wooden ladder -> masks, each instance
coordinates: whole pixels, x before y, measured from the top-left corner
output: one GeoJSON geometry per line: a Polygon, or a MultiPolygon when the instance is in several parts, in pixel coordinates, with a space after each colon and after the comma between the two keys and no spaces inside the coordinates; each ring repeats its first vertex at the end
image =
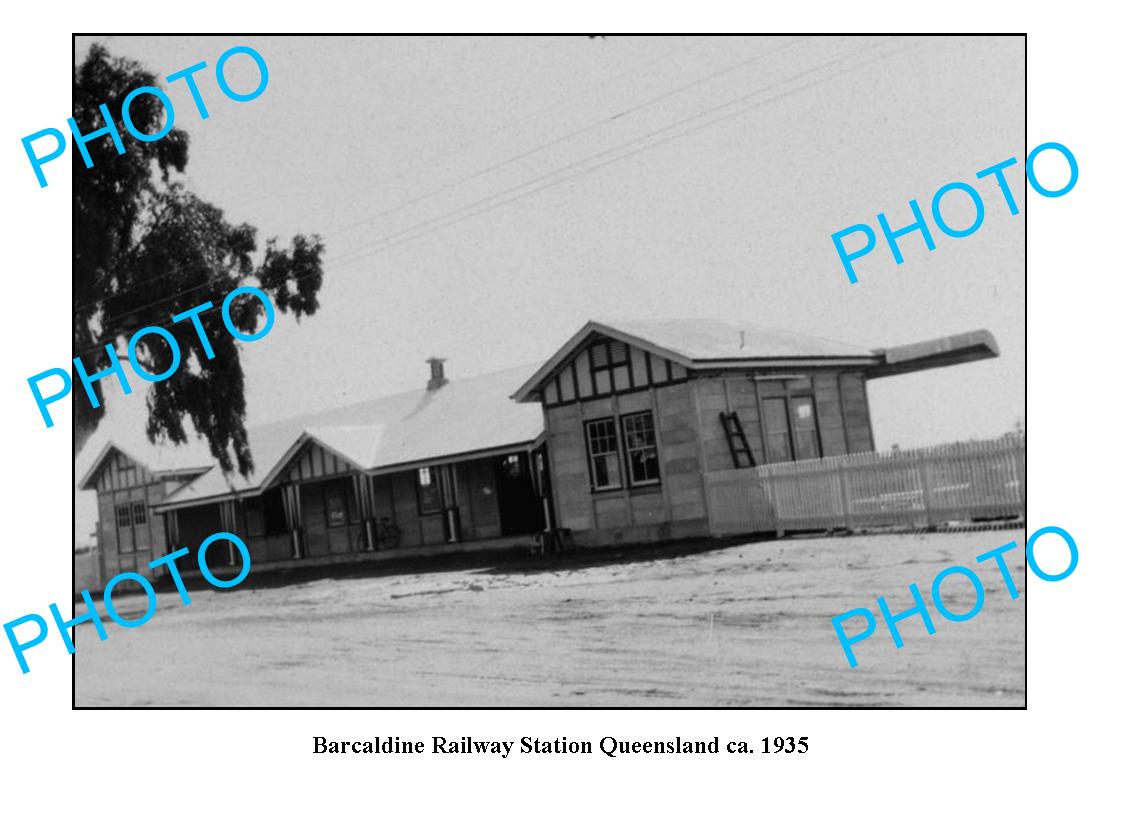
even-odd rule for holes
{"type": "Polygon", "coordinates": [[[729,446],[731,455],[736,468],[752,468],[756,466],[755,460],[746,438],[742,424],[736,411],[720,413],[720,417],[729,446]]]}

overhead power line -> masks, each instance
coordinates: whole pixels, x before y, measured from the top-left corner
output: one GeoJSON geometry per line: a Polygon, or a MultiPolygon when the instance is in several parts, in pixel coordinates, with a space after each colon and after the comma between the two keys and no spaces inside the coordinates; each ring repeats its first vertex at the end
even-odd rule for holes
{"type": "MultiPolygon", "coordinates": [[[[918,46],[918,41],[904,47],[883,53],[717,118],[593,165],[579,169],[583,165],[701,118],[741,103],[827,67],[849,59],[869,49],[857,49],[725,103],[710,108],[558,169],[430,219],[425,220],[346,253],[332,265],[338,269],[474,217],[522,199],[630,157],[742,115],[763,105],[773,102],[918,46]],[[538,183],[571,169],[578,171],[543,184],[538,183]],[[506,199],[501,197],[535,184],[539,185],[506,199]],[[460,216],[464,211],[498,199],[503,199],[460,216]],[[419,229],[423,231],[413,235],[408,234],[419,229]],[[437,223],[451,217],[452,221],[437,223]]],[[[207,281],[118,316],[119,319],[210,286],[215,281],[207,281]]],[[[103,347],[99,345],[84,349],[82,353],[103,347]]]]}
{"type": "MultiPolygon", "coordinates": [[[[611,123],[642,109],[753,63],[792,46],[807,37],[799,37],[767,52],[750,57],[665,92],[530,149],[509,157],[466,176],[454,180],[438,188],[400,203],[353,223],[319,236],[324,239],[339,235],[401,211],[406,208],[448,191],[507,166],[607,124],[611,123]]],[[[149,277],[134,286],[127,287],[98,299],[75,307],[74,314],[94,309],[129,292],[175,273],[176,269],[149,277]]],[[[661,61],[672,51],[645,64],[639,68],[661,61]]],[[[626,75],[636,69],[630,69],[615,76],[626,75]]],[[[553,109],[561,103],[557,103],[541,110],[553,109]]],[[[533,113],[523,120],[535,118],[533,113]]],[[[496,129],[501,131],[510,125],[496,129]]]]}

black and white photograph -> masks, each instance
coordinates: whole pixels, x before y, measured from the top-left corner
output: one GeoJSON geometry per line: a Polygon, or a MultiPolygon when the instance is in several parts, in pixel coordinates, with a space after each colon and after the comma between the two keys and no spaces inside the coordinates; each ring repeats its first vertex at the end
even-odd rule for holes
{"type": "Polygon", "coordinates": [[[10,812],[168,813],[199,809],[283,813],[620,814],[975,812],[1096,813],[1110,809],[1115,756],[1113,582],[1123,569],[1115,509],[1115,193],[1123,184],[1112,83],[1117,46],[1109,7],[1004,3],[759,5],[507,2],[143,4],[6,7],[0,154],[7,254],[0,362],[7,474],[0,568],[0,771],[10,812]]]}
{"type": "MultiPolygon", "coordinates": [[[[1060,208],[1027,185],[1026,37],[1018,35],[74,35],[72,155],[47,161],[48,139],[35,148],[47,190],[70,170],[73,202],[73,389],[55,402],[59,376],[31,384],[47,424],[69,403],[74,427],[74,615],[92,598],[111,632],[74,626],[73,706],[84,708],[1025,708],[1027,559],[995,548],[1026,540],[1026,197],[1060,208]]],[[[1042,150],[1033,184],[1055,191],[1064,183],[1064,153],[1042,150]]]]}

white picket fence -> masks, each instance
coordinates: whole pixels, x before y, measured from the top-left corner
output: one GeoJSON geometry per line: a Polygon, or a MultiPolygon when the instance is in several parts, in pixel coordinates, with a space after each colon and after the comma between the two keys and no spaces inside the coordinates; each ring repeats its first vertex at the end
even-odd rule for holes
{"type": "Polygon", "coordinates": [[[1025,436],[1023,432],[996,439],[880,453],[872,452],[717,472],[705,475],[712,532],[716,535],[753,532],[846,528],[861,529],[883,526],[933,527],[956,522],[966,523],[1025,517],[1025,436]]]}

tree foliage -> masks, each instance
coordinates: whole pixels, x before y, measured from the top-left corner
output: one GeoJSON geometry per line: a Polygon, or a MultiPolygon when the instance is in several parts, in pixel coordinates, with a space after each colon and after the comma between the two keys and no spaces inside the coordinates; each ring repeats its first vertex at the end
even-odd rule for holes
{"type": "MultiPolygon", "coordinates": [[[[195,195],[183,182],[189,146],[187,133],[174,128],[158,142],[132,140],[121,122],[121,105],[128,92],[142,85],[158,86],[158,79],[135,62],[111,56],[103,46],[95,45],[74,73],[74,118],[82,134],[105,126],[99,105],[105,103],[128,150],[120,156],[109,136],[86,143],[94,165],[88,170],[76,146],[73,153],[73,349],[89,373],[109,366],[104,346],[109,343],[121,352],[130,335],[144,326],[159,325],[174,335],[184,356],[175,374],[148,389],[147,437],[183,444],[191,433],[187,420],[203,436],[224,471],[252,472],[253,462],[244,425],[246,409],[239,345],[222,326],[220,308],[226,294],[244,284],[256,285],[269,294],[277,310],[300,317],[316,313],[322,277],[323,246],[318,236],[297,235],[286,249],[270,238],[258,261],[256,229],[248,224],[230,224],[219,208],[195,195]],[[215,358],[208,360],[191,320],[173,324],[171,317],[209,301],[215,306],[200,316],[215,358]]],[[[130,106],[130,115],[138,130],[155,134],[164,124],[164,110],[154,95],[142,94],[130,106]]],[[[151,334],[138,345],[138,359],[149,371],[164,372],[172,362],[168,345],[151,334]]],[[[242,332],[253,333],[265,310],[255,297],[240,297],[233,301],[230,318],[242,332]]],[[[77,435],[83,439],[96,428],[105,410],[92,408],[78,384],[73,399],[77,435]]],[[[102,381],[92,384],[100,403],[102,381]]]]}

